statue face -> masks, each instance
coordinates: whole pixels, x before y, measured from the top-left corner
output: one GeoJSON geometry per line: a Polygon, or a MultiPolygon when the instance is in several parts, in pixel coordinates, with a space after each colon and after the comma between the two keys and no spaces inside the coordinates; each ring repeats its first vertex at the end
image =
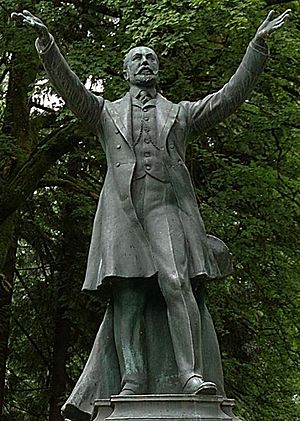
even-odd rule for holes
{"type": "Polygon", "coordinates": [[[158,80],[159,64],[157,56],[155,52],[151,49],[147,47],[136,47],[129,51],[124,61],[124,77],[131,85],[135,85],[139,87],[148,87],[155,86],[158,80]]]}

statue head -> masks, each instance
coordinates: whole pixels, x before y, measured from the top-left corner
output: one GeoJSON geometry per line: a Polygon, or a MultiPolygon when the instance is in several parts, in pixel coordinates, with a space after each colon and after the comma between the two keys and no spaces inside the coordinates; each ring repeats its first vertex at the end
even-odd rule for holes
{"type": "Polygon", "coordinates": [[[125,80],[127,80],[130,85],[135,85],[142,88],[149,87],[154,87],[158,81],[159,77],[158,75],[159,71],[159,63],[158,58],[155,52],[150,48],[143,46],[139,47],[136,47],[130,50],[125,57],[124,62],[123,72],[125,80]]]}

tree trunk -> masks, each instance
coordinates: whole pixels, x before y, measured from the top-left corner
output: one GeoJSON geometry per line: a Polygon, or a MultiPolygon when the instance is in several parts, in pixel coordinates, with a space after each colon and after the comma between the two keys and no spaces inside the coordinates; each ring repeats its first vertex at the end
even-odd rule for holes
{"type": "MultiPolygon", "coordinates": [[[[36,64],[28,59],[28,52],[24,54],[12,55],[9,71],[9,77],[4,116],[3,123],[1,130],[3,135],[9,140],[14,140],[14,147],[1,158],[0,173],[0,195],[2,195],[18,167],[22,165],[32,144],[32,140],[29,133],[29,118],[28,93],[35,78],[36,72],[36,64]]],[[[16,236],[16,212],[11,212],[3,221],[0,225],[0,415],[3,411],[5,377],[8,352],[8,342],[10,327],[10,311],[13,288],[13,278],[17,243],[16,236]]]]}
{"type": "Polygon", "coordinates": [[[65,313],[67,309],[65,299],[67,299],[68,289],[68,284],[64,285],[61,285],[58,291],[58,300],[56,315],[56,323],[54,343],[52,371],[50,391],[49,407],[49,421],[62,421],[62,417],[60,411],[64,398],[66,386],[66,372],[67,352],[69,343],[70,331],[70,324],[65,313]],[[58,304],[60,300],[62,303],[58,304]]]}
{"type": "MultiPolygon", "coordinates": [[[[30,105],[29,96],[35,79],[39,61],[31,41],[25,39],[18,43],[18,51],[13,51],[9,65],[9,76],[4,115],[1,130],[3,139],[7,138],[7,149],[1,158],[0,167],[0,415],[3,411],[4,391],[9,332],[10,308],[13,290],[13,268],[16,244],[14,237],[15,229],[15,216],[26,200],[36,189],[40,180],[54,162],[76,144],[81,135],[74,135],[74,126],[70,125],[52,132],[44,141],[43,146],[36,148],[36,144],[40,144],[39,134],[33,132],[30,124],[30,105]]],[[[57,403],[50,405],[54,413],[52,420],[61,420],[57,406],[58,398],[65,389],[65,363],[69,329],[68,322],[64,317],[63,310],[58,303],[53,363],[53,388],[52,401],[57,403]]],[[[64,284],[57,289],[64,295],[64,284]]]]}
{"type": "Polygon", "coordinates": [[[17,243],[15,232],[15,217],[13,216],[7,220],[6,224],[2,227],[0,237],[0,262],[1,260],[0,271],[0,420],[3,413],[4,398],[5,392],[5,382],[6,366],[8,355],[8,342],[10,330],[10,314],[13,284],[17,243]]]}
{"type": "Polygon", "coordinates": [[[66,365],[68,357],[68,350],[70,335],[70,323],[69,319],[70,307],[70,300],[75,300],[72,296],[72,291],[74,291],[74,283],[80,272],[78,268],[78,254],[81,250],[82,238],[80,224],[74,214],[74,210],[78,204],[74,201],[72,192],[67,192],[67,201],[64,205],[62,219],[63,236],[61,248],[58,259],[58,267],[61,269],[58,271],[57,288],[56,325],[54,344],[53,361],[50,391],[50,404],[49,421],[61,421],[60,409],[65,399],[66,386],[67,380],[66,365]]]}

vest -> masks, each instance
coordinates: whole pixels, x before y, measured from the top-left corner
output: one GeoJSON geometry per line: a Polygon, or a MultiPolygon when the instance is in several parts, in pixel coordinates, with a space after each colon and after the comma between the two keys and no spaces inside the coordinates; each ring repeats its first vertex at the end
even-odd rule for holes
{"type": "Polygon", "coordinates": [[[132,136],[134,148],[136,156],[136,166],[133,177],[135,179],[142,178],[147,174],[161,181],[166,182],[167,180],[165,168],[163,163],[161,150],[162,146],[157,144],[158,139],[157,135],[156,116],[156,100],[152,99],[143,105],[141,102],[134,98],[132,98],[132,136]]]}

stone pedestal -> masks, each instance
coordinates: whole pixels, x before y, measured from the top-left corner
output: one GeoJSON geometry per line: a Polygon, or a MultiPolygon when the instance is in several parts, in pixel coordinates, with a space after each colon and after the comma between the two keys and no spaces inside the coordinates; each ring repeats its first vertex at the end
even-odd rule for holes
{"type": "Polygon", "coordinates": [[[221,409],[221,405],[233,405],[233,400],[225,400],[220,396],[209,396],[178,394],[166,394],[162,395],[149,395],[113,396],[109,399],[100,399],[95,401],[95,409],[93,417],[93,421],[141,421],[145,420],[152,421],[158,420],[165,421],[231,421],[235,420],[221,409]]]}

